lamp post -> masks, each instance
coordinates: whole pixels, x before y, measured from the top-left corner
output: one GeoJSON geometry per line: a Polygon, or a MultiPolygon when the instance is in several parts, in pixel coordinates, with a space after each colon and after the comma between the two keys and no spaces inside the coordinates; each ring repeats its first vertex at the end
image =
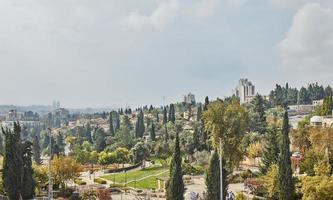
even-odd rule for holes
{"type": "Polygon", "coordinates": [[[52,183],[51,166],[52,154],[52,139],[51,128],[48,128],[49,134],[49,155],[48,172],[49,185],[48,192],[48,199],[50,200],[54,197],[51,196],[53,196],[52,192],[53,188],[52,183]]]}

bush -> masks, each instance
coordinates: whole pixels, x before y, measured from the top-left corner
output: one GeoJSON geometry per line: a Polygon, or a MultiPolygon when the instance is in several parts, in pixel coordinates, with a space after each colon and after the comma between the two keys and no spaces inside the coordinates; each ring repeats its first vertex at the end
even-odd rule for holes
{"type": "Polygon", "coordinates": [[[246,194],[244,194],[240,192],[241,193],[237,193],[236,198],[235,200],[246,200],[247,199],[245,195],[246,194]]]}
{"type": "Polygon", "coordinates": [[[200,175],[204,173],[202,167],[201,169],[197,169],[197,168],[188,163],[183,163],[182,166],[183,174],[186,175],[200,175]]]}
{"type": "Polygon", "coordinates": [[[80,185],[84,185],[88,184],[80,179],[76,179],[74,180],[75,184],[80,185]]]}
{"type": "Polygon", "coordinates": [[[104,180],[99,178],[95,178],[94,181],[96,183],[102,184],[106,184],[108,182],[104,180]]]}

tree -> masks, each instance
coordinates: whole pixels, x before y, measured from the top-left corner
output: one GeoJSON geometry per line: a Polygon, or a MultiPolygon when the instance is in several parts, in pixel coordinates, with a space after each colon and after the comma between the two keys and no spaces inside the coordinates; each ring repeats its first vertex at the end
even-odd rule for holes
{"type": "Polygon", "coordinates": [[[151,128],[150,137],[152,141],[155,141],[156,137],[155,128],[154,122],[151,123],[151,128]]]}
{"type": "Polygon", "coordinates": [[[263,98],[261,95],[257,94],[254,98],[252,102],[253,106],[253,113],[254,117],[252,124],[253,126],[253,130],[251,131],[255,131],[261,134],[265,134],[266,132],[267,126],[265,110],[265,103],[263,98]]]}
{"type": "Polygon", "coordinates": [[[133,146],[133,139],[134,135],[131,130],[132,128],[131,122],[130,121],[127,115],[124,115],[121,124],[120,128],[116,135],[118,141],[120,146],[123,146],[129,149],[133,146]]]}
{"type": "Polygon", "coordinates": [[[139,142],[131,149],[131,153],[130,153],[132,157],[133,163],[138,164],[136,163],[140,163],[146,159],[149,155],[149,151],[148,149],[143,142],[139,142]]]}
{"type": "Polygon", "coordinates": [[[200,122],[201,120],[202,108],[201,103],[199,103],[197,113],[197,121],[200,122]]]}
{"type": "Polygon", "coordinates": [[[22,185],[22,189],[21,194],[23,199],[33,199],[33,197],[35,193],[35,181],[33,177],[32,159],[31,160],[32,154],[32,143],[28,141],[26,141],[22,143],[22,152],[23,170],[22,185]]]}
{"type": "Polygon", "coordinates": [[[95,148],[97,152],[99,152],[103,151],[106,147],[106,133],[101,129],[99,129],[95,132],[94,137],[95,135],[95,148]]]}
{"type": "Polygon", "coordinates": [[[53,179],[54,177],[55,184],[59,184],[63,190],[64,189],[66,188],[66,182],[78,178],[80,175],[81,170],[81,166],[77,163],[76,164],[75,160],[70,157],[59,156],[55,156],[51,162],[52,169],[51,170],[53,179]]]}
{"type": "Polygon", "coordinates": [[[37,136],[35,136],[33,143],[33,158],[34,160],[38,165],[42,163],[41,156],[39,141],[39,137],[37,136]]]}
{"type": "MultiPolygon", "coordinates": [[[[215,150],[211,158],[208,170],[207,171],[206,181],[207,191],[207,200],[220,200],[221,183],[220,178],[220,161],[219,156],[216,150],[215,150]]],[[[227,181],[227,172],[224,167],[223,176],[223,196],[224,200],[226,198],[228,185],[227,181]]]]}
{"type": "Polygon", "coordinates": [[[5,136],[5,151],[3,163],[3,181],[6,193],[11,200],[17,200],[21,198],[22,180],[23,174],[24,172],[22,167],[23,165],[21,150],[21,141],[20,136],[21,128],[18,123],[14,122],[14,130],[12,131],[7,128],[6,129],[2,128],[2,131],[5,136]]]}
{"type": "Polygon", "coordinates": [[[279,199],[282,200],[293,200],[295,195],[294,194],[294,185],[292,177],[292,173],[290,156],[291,156],[290,150],[289,129],[290,129],[288,116],[288,112],[286,111],[285,111],[283,120],[282,133],[282,141],[279,160],[279,188],[280,186],[279,195],[279,199]]]}
{"type": "Polygon", "coordinates": [[[324,199],[333,199],[333,192],[332,194],[333,188],[333,179],[332,177],[322,176],[313,176],[315,177],[306,176],[301,179],[301,192],[303,195],[302,199],[305,200],[324,199]]]}
{"type": "Polygon", "coordinates": [[[219,143],[220,137],[222,142],[222,154],[225,160],[226,160],[227,170],[231,172],[239,163],[243,158],[244,153],[241,147],[243,137],[248,127],[248,114],[244,107],[240,105],[239,101],[233,100],[230,104],[226,105],[222,100],[219,99],[215,101],[210,103],[207,110],[203,113],[203,117],[205,125],[205,130],[211,133],[213,139],[213,143],[216,149],[219,147],[219,143]]]}
{"type": "Polygon", "coordinates": [[[279,139],[278,141],[279,135],[279,131],[276,125],[272,125],[274,126],[272,128],[268,130],[267,135],[266,142],[263,151],[261,161],[260,169],[261,173],[265,174],[272,164],[276,164],[278,163],[279,149],[279,139]]]}
{"type": "Polygon", "coordinates": [[[174,104],[170,104],[169,111],[169,121],[172,121],[170,122],[175,123],[175,109],[174,104]]]}
{"type": "Polygon", "coordinates": [[[264,184],[264,186],[267,190],[267,194],[270,199],[277,200],[279,195],[279,168],[277,164],[272,164],[268,169],[266,174],[263,178],[264,184]]]}
{"type": "Polygon", "coordinates": [[[97,189],[96,194],[96,195],[99,200],[112,200],[110,191],[106,189],[97,189]]]}
{"type": "Polygon", "coordinates": [[[182,169],[181,165],[182,163],[181,154],[180,156],[179,137],[178,132],[176,133],[175,148],[174,153],[172,159],[170,167],[170,178],[167,184],[167,200],[183,200],[184,198],[184,190],[185,190],[184,186],[182,169]]]}
{"type": "Polygon", "coordinates": [[[137,117],[136,127],[135,131],[136,135],[136,138],[142,138],[144,134],[145,130],[144,119],[144,115],[142,110],[141,109],[137,117]]]}
{"type": "Polygon", "coordinates": [[[167,115],[167,111],[166,107],[164,107],[163,112],[163,124],[166,124],[168,121],[167,115]]]}
{"type": "Polygon", "coordinates": [[[110,112],[109,117],[109,132],[111,137],[114,137],[115,133],[113,123],[112,112],[110,112]]]}

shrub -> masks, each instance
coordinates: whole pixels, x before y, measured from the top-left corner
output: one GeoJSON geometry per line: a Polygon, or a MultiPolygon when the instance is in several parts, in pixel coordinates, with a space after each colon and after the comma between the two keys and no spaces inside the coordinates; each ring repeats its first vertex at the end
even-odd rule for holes
{"type": "Polygon", "coordinates": [[[244,194],[240,192],[241,193],[237,193],[236,198],[235,200],[246,200],[247,199],[245,195],[246,194],[244,194]]]}
{"type": "Polygon", "coordinates": [[[94,181],[96,183],[102,184],[106,184],[108,182],[104,180],[99,178],[95,178],[94,181]]]}
{"type": "Polygon", "coordinates": [[[81,180],[82,179],[76,179],[74,180],[75,184],[80,185],[86,185],[87,183],[86,182],[81,180]]]}

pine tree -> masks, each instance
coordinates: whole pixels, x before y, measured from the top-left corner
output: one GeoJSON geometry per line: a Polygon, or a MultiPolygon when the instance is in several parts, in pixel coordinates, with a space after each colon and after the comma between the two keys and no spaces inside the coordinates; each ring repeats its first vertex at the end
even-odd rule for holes
{"type": "Polygon", "coordinates": [[[253,131],[256,131],[261,134],[265,134],[266,132],[267,126],[265,110],[264,100],[262,96],[258,94],[257,94],[253,100],[252,103],[253,101],[254,106],[253,110],[254,112],[258,117],[255,122],[254,127],[255,130],[253,131]]]}
{"type": "Polygon", "coordinates": [[[295,196],[294,189],[294,185],[292,177],[291,161],[290,157],[291,155],[290,150],[289,129],[290,129],[289,124],[288,113],[286,110],[283,118],[282,135],[282,141],[279,160],[279,175],[278,173],[279,181],[279,199],[282,200],[293,200],[295,196]]]}
{"type": "Polygon", "coordinates": [[[21,141],[20,137],[21,129],[20,125],[14,121],[14,130],[12,131],[8,129],[2,129],[2,131],[5,136],[5,151],[3,163],[3,183],[5,191],[9,198],[9,199],[16,200],[20,199],[21,197],[22,182],[23,170],[22,166],[23,164],[21,150],[21,141]]]}
{"type": "Polygon", "coordinates": [[[275,124],[267,133],[267,141],[263,150],[262,158],[261,160],[262,164],[260,167],[260,169],[261,173],[266,174],[269,168],[272,164],[276,164],[278,163],[279,151],[279,140],[278,142],[279,131],[275,124]]]}
{"type": "Polygon", "coordinates": [[[26,142],[22,143],[22,152],[23,170],[22,185],[22,189],[21,194],[23,199],[33,199],[33,197],[35,193],[35,182],[33,176],[32,161],[31,156],[32,158],[32,147],[31,149],[32,144],[31,142],[25,141],[26,142]]]}
{"type": "Polygon", "coordinates": [[[153,142],[154,140],[155,142],[156,137],[155,130],[155,126],[153,121],[151,124],[151,129],[150,136],[153,142]]]}
{"type": "Polygon", "coordinates": [[[41,153],[40,149],[39,140],[38,136],[35,136],[33,143],[33,158],[34,160],[38,165],[42,163],[41,157],[41,153]]]}
{"type": "MultiPolygon", "coordinates": [[[[220,176],[220,161],[219,156],[216,150],[215,150],[211,158],[209,167],[207,171],[206,183],[207,189],[207,195],[206,199],[209,200],[220,200],[221,185],[219,184],[221,183],[220,176]]],[[[224,199],[226,198],[228,185],[227,180],[227,172],[224,167],[223,172],[223,193],[224,199]]],[[[225,162],[224,165],[225,167],[225,162]]]]}
{"type": "Polygon", "coordinates": [[[111,137],[114,137],[115,134],[114,129],[113,123],[112,112],[110,112],[109,117],[109,132],[111,137]]]}
{"type": "Polygon", "coordinates": [[[167,184],[167,200],[183,200],[184,198],[184,190],[185,190],[184,186],[182,168],[181,163],[182,165],[182,161],[180,153],[179,140],[178,131],[176,134],[175,149],[171,163],[170,170],[170,178],[167,184]]]}
{"type": "Polygon", "coordinates": [[[166,107],[164,107],[163,112],[163,124],[166,124],[168,120],[167,115],[167,111],[166,107]]]}

